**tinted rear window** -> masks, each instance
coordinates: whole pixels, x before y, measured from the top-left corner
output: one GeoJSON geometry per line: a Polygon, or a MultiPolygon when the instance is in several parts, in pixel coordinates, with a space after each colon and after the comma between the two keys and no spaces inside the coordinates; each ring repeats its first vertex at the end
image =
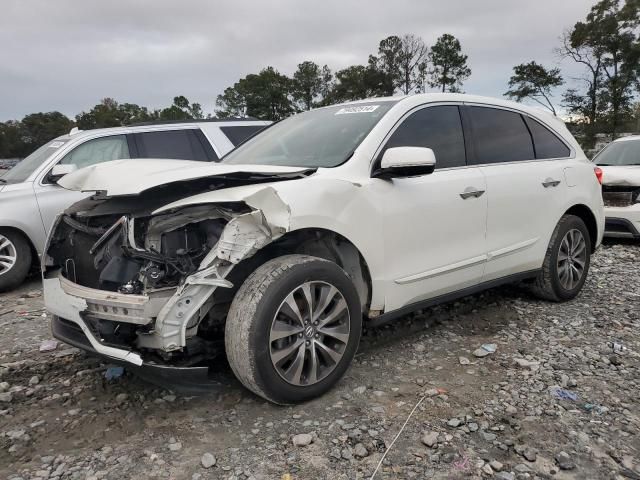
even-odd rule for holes
{"type": "Polygon", "coordinates": [[[220,127],[221,130],[227,137],[233,145],[235,147],[265,128],[265,126],[261,125],[250,125],[246,126],[230,126],[220,127]]]}
{"type": "Polygon", "coordinates": [[[535,120],[525,117],[528,126],[533,137],[535,147],[536,159],[543,159],[564,158],[570,156],[570,150],[557,136],[544,126],[535,120]]]}
{"type": "Polygon", "coordinates": [[[177,130],[144,132],[134,134],[140,158],[158,158],[206,161],[215,160],[211,156],[213,152],[210,145],[204,144],[201,138],[203,134],[198,130],[187,129],[183,130],[177,130]]]}
{"type": "Polygon", "coordinates": [[[505,110],[482,107],[471,107],[468,109],[473,129],[475,143],[476,163],[483,164],[535,159],[532,139],[524,120],[520,114],[505,110]]]}

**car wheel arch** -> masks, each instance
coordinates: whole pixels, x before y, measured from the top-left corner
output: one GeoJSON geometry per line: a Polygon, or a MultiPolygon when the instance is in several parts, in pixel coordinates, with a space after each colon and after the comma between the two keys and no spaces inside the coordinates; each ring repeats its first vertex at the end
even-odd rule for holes
{"type": "Polygon", "coordinates": [[[598,229],[596,217],[590,208],[583,204],[575,204],[562,215],[574,215],[582,219],[588,230],[591,242],[591,253],[594,252],[597,244],[598,234],[598,229]]]}

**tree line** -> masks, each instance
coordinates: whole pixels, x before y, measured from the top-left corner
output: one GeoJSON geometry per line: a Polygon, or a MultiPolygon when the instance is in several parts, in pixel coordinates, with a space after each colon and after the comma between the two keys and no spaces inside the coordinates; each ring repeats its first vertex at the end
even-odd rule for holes
{"type": "MultiPolygon", "coordinates": [[[[292,76],[286,76],[271,65],[246,76],[225,89],[215,100],[215,117],[251,117],[276,121],[295,113],[330,104],[378,96],[419,93],[432,89],[442,92],[461,92],[465,82],[472,74],[460,42],[453,34],[445,33],[429,48],[421,37],[411,34],[387,37],[379,42],[377,52],[369,55],[366,63],[351,66],[334,72],[329,66],[306,60],[299,64],[292,76]]],[[[560,105],[572,118],[570,126],[586,148],[592,148],[598,132],[608,133],[613,138],[624,130],[640,130],[640,104],[637,100],[640,89],[640,0],[600,0],[590,10],[587,16],[562,34],[556,53],[559,60],[571,61],[579,66],[581,73],[562,94],[560,105]]],[[[121,103],[107,97],[88,111],[75,115],[75,122],[58,112],[29,114],[20,121],[0,122],[0,158],[23,157],[42,144],[76,126],[81,129],[110,127],[144,122],[198,119],[204,118],[201,104],[193,103],[183,96],[177,96],[169,107],[152,110],[135,104],[121,103]]],[[[514,67],[504,95],[517,101],[530,100],[556,114],[555,92],[567,82],[560,69],[542,65],[533,60],[514,67]]]]}

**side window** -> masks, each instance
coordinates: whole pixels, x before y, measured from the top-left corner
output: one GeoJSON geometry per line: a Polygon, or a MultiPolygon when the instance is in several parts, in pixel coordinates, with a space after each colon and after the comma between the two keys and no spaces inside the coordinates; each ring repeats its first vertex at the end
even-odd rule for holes
{"type": "Polygon", "coordinates": [[[59,163],[64,164],[73,164],[80,168],[108,161],[119,159],[126,159],[130,158],[129,150],[126,137],[125,135],[115,135],[113,136],[103,137],[90,140],[78,146],[64,156],[59,163]]]}
{"type": "Polygon", "coordinates": [[[140,158],[157,158],[208,161],[217,159],[211,146],[199,130],[185,129],[177,130],[143,132],[134,134],[135,141],[137,146],[140,158]]]}
{"type": "Polygon", "coordinates": [[[265,128],[265,126],[259,125],[249,125],[245,126],[232,126],[220,127],[220,129],[235,147],[250,137],[254,135],[265,128]]]}
{"type": "Polygon", "coordinates": [[[475,145],[476,163],[483,164],[518,161],[535,159],[532,139],[524,120],[520,114],[505,110],[483,107],[469,107],[468,110],[473,130],[475,145]]]}
{"type": "Polygon", "coordinates": [[[570,156],[570,150],[557,136],[544,126],[535,120],[525,116],[526,122],[533,137],[535,148],[536,159],[543,159],[564,158],[570,156]]]}
{"type": "Polygon", "coordinates": [[[385,146],[385,150],[389,148],[405,146],[424,147],[430,148],[434,151],[436,158],[436,169],[462,166],[466,165],[466,159],[464,138],[460,114],[457,106],[435,106],[421,109],[410,115],[393,133],[385,146]]]}

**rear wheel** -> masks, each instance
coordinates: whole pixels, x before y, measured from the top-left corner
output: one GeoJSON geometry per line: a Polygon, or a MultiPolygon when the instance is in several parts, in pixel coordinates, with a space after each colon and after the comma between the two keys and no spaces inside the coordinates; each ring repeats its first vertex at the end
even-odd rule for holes
{"type": "Polygon", "coordinates": [[[30,269],[32,261],[32,256],[31,249],[27,241],[20,233],[9,230],[0,230],[0,291],[6,291],[14,288],[20,285],[26,277],[30,269]]]}
{"type": "Polygon", "coordinates": [[[228,313],[225,330],[225,346],[230,365],[238,379],[249,389],[268,400],[279,404],[297,403],[319,396],[331,388],[342,376],[350,364],[358,345],[361,329],[362,315],[357,291],[348,275],[336,264],[319,258],[302,255],[288,255],[267,262],[250,275],[238,291],[228,313]]]}
{"type": "Polygon", "coordinates": [[[541,298],[553,301],[564,301],[576,297],[581,290],[586,280],[590,264],[591,242],[588,230],[583,220],[575,215],[565,215],[561,219],[553,233],[547,250],[542,269],[533,286],[533,292],[541,298]]]}

